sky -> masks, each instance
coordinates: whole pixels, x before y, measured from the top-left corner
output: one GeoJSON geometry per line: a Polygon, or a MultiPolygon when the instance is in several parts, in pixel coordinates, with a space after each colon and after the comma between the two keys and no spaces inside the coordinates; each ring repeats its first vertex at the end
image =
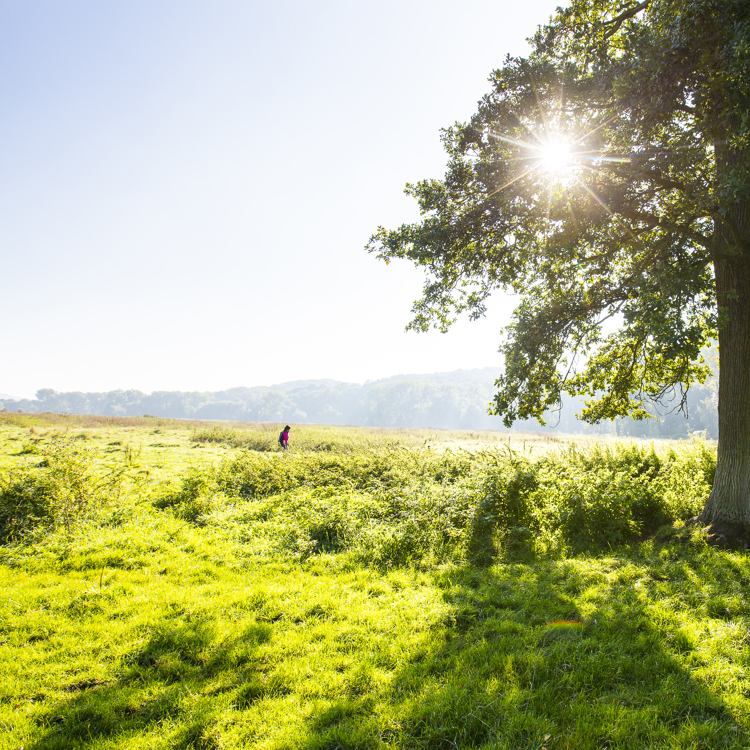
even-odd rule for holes
{"type": "Polygon", "coordinates": [[[404,332],[413,301],[419,297],[425,274],[405,262],[386,265],[363,249],[379,225],[390,228],[418,219],[417,203],[403,194],[404,183],[443,175],[446,159],[439,140],[440,128],[468,119],[489,87],[488,76],[510,54],[525,54],[528,37],[549,18],[558,2],[491,0],[343,0],[252,2],[245,0],[133,0],[107,4],[92,0],[0,0],[0,317],[0,393],[29,398],[40,388],[85,391],[124,389],[212,391],[321,377],[357,383],[400,374],[500,366],[500,330],[509,320],[513,300],[497,294],[484,320],[458,322],[448,334],[404,332]]]}

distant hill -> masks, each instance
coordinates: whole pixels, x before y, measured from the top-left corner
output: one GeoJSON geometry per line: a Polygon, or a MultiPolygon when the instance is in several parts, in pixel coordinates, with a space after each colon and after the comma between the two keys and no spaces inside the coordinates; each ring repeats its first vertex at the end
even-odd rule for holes
{"type": "MultiPolygon", "coordinates": [[[[495,391],[494,383],[501,371],[495,367],[446,372],[399,375],[359,384],[348,383],[327,379],[290,381],[269,386],[238,387],[216,392],[157,391],[149,394],[134,390],[121,390],[97,393],[83,392],[57,392],[49,388],[38,391],[35,399],[0,398],[0,410],[131,416],[150,415],[175,418],[288,423],[347,424],[380,427],[423,427],[476,430],[504,430],[501,419],[486,412],[495,391]]],[[[701,431],[711,438],[717,437],[716,379],[712,378],[702,387],[694,387],[689,394],[689,421],[680,414],[665,414],[657,419],[638,422],[628,419],[591,426],[577,420],[575,415],[583,405],[581,400],[567,399],[559,412],[551,414],[545,427],[534,421],[516,423],[517,429],[592,434],[616,434],[651,437],[685,437],[692,432],[701,431]]]]}

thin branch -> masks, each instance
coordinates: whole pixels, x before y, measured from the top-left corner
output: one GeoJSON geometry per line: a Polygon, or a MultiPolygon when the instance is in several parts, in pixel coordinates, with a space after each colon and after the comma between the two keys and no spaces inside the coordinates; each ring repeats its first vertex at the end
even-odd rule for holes
{"type": "Polygon", "coordinates": [[[619,16],[604,23],[603,26],[612,26],[612,28],[606,31],[603,38],[606,39],[615,34],[626,20],[632,18],[651,4],[651,0],[643,0],[643,1],[629,9],[622,12],[619,16]]]}
{"type": "Polygon", "coordinates": [[[631,209],[624,208],[619,210],[619,213],[630,220],[642,222],[651,228],[658,227],[681,235],[695,242],[710,251],[711,247],[711,241],[703,234],[683,225],[677,225],[651,214],[631,209]]]}
{"type": "MultiPolygon", "coordinates": [[[[610,313],[602,318],[599,318],[586,328],[580,332],[572,346],[572,354],[571,361],[566,373],[562,379],[561,384],[565,384],[573,372],[574,362],[574,358],[577,357],[583,338],[597,328],[601,327],[603,323],[612,318],[620,312],[626,300],[621,300],[612,308],[610,313]]],[[[614,298],[603,305],[599,312],[601,315],[601,311],[614,303],[616,298],[614,298]]],[[[558,358],[557,363],[561,361],[562,356],[558,358]]],[[[572,318],[569,322],[573,322],[572,318]]]]}

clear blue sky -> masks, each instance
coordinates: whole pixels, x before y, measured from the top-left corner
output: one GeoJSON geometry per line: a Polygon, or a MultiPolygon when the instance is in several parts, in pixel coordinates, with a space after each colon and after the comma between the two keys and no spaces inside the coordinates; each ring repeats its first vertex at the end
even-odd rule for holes
{"type": "Polygon", "coordinates": [[[107,2],[88,0],[0,0],[0,262],[2,331],[0,393],[29,397],[42,386],[62,390],[213,390],[315,377],[359,382],[395,374],[499,365],[499,330],[508,318],[509,302],[499,297],[486,320],[461,323],[447,335],[404,333],[412,302],[420,293],[423,274],[404,264],[386,266],[362,250],[377,225],[393,226],[416,218],[416,205],[401,192],[406,181],[442,176],[444,161],[438,129],[469,117],[488,88],[487,76],[508,55],[526,52],[526,38],[554,11],[555,1],[404,0],[281,2],[162,0],[107,2]]]}

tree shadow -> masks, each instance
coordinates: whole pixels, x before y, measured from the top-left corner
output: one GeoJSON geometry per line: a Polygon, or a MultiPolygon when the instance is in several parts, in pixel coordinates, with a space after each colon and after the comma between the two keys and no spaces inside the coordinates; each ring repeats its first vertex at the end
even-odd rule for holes
{"type": "MultiPolygon", "coordinates": [[[[442,618],[427,625],[420,644],[390,669],[388,680],[376,684],[358,667],[349,668],[340,697],[310,703],[296,747],[312,750],[400,748],[506,748],[600,750],[604,748],[742,748],[750,745],[750,737],[737,719],[737,702],[711,683],[700,639],[706,636],[683,626],[680,615],[689,608],[708,624],[746,617],[743,598],[748,594],[748,566],[736,556],[712,551],[687,553],[675,546],[646,545],[603,557],[471,565],[432,574],[444,605],[442,618]]],[[[241,712],[278,693],[271,682],[261,680],[258,650],[271,638],[272,624],[258,623],[222,639],[216,621],[205,617],[175,621],[164,619],[128,657],[116,680],[103,685],[93,681],[69,684],[70,697],[51,708],[39,719],[44,735],[26,750],[55,750],[108,742],[123,747],[152,738],[161,745],[180,749],[212,750],[221,748],[220,713],[228,708],[241,712]]],[[[749,666],[745,649],[740,667],[749,666]]]]}
{"type": "MultiPolygon", "coordinates": [[[[389,687],[379,695],[345,696],[310,722],[306,750],[365,749],[387,746],[435,749],[442,748],[585,749],[664,747],[697,748],[747,748],[750,737],[718,687],[710,687],[699,635],[683,627],[674,601],[664,603],[694,581],[706,562],[698,559],[673,559],[654,553],[634,565],[629,556],[509,564],[490,568],[470,566],[435,576],[449,610],[442,622],[434,624],[433,648],[398,668],[389,687]],[[389,706],[388,718],[372,713],[375,703],[389,706]]],[[[702,589],[706,617],[711,618],[711,600],[725,596],[726,577],[746,582],[747,570],[728,561],[722,572],[702,589]]]]}
{"type": "Polygon", "coordinates": [[[257,679],[255,654],[258,648],[271,637],[271,626],[257,622],[231,638],[218,639],[215,623],[209,619],[196,618],[179,622],[165,620],[153,630],[143,646],[128,657],[118,679],[104,684],[94,680],[72,683],[66,688],[73,694],[68,700],[60,702],[38,718],[38,723],[46,732],[27,750],[53,750],[90,744],[95,741],[114,738],[125,748],[129,738],[141,737],[175,718],[180,718],[180,727],[170,741],[170,747],[204,749],[218,747],[212,728],[217,709],[210,700],[219,692],[231,693],[232,701],[238,705],[246,705],[262,697],[265,689],[257,679]]]}

